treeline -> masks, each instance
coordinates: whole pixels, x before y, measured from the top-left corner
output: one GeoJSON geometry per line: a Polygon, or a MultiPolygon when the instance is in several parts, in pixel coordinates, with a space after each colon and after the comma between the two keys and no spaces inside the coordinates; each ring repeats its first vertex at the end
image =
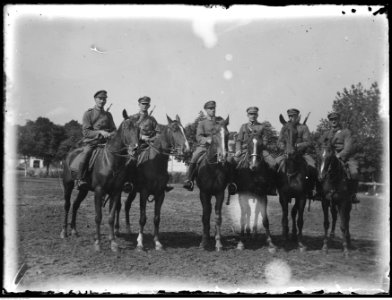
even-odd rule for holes
{"type": "MultiPolygon", "coordinates": [[[[365,89],[359,82],[357,85],[353,85],[348,89],[344,88],[343,92],[338,92],[330,110],[325,112],[325,117],[330,111],[339,112],[342,116],[343,126],[348,127],[352,131],[355,141],[355,157],[359,163],[362,180],[373,180],[380,181],[383,170],[383,142],[386,142],[383,133],[383,125],[380,115],[380,92],[377,83],[373,83],[369,89],[365,89]]],[[[63,160],[70,150],[77,147],[82,138],[82,126],[78,121],[72,120],[63,126],[54,124],[47,118],[40,117],[35,121],[28,120],[24,126],[17,126],[18,139],[17,144],[19,154],[25,157],[33,156],[42,159],[48,171],[51,162],[63,160]]],[[[324,131],[329,129],[328,119],[321,119],[316,131],[311,133],[312,139],[312,147],[308,150],[316,159],[319,143],[319,138],[324,131]]],[[[199,121],[206,117],[202,110],[193,122],[185,126],[185,133],[193,151],[196,146],[196,129],[199,121]]],[[[267,129],[269,140],[268,147],[270,151],[276,151],[276,142],[278,138],[278,131],[268,122],[263,122],[267,129]]],[[[237,131],[229,133],[231,139],[235,138],[237,131]]],[[[186,163],[190,161],[191,154],[184,159],[186,163]]]]}

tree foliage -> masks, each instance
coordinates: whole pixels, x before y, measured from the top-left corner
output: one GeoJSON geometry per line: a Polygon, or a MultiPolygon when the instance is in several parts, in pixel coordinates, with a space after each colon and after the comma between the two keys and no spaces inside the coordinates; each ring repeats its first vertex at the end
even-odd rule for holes
{"type": "MultiPolygon", "coordinates": [[[[358,161],[360,169],[359,170],[364,180],[371,180],[373,176],[379,180],[382,170],[383,140],[383,125],[379,114],[380,106],[380,92],[377,83],[373,83],[369,89],[365,89],[360,82],[356,85],[352,85],[350,89],[344,88],[342,92],[338,92],[332,106],[332,112],[339,112],[341,116],[342,126],[351,129],[355,143],[355,157],[358,161]]],[[[313,137],[316,142],[324,131],[330,129],[328,119],[322,119],[316,130],[313,137]]]]}
{"type": "Polygon", "coordinates": [[[67,123],[64,125],[65,135],[66,138],[60,143],[58,150],[56,154],[56,158],[57,160],[61,160],[65,158],[68,152],[69,152],[79,146],[80,142],[82,138],[82,125],[76,121],[75,120],[71,120],[71,121],[67,123]]]}

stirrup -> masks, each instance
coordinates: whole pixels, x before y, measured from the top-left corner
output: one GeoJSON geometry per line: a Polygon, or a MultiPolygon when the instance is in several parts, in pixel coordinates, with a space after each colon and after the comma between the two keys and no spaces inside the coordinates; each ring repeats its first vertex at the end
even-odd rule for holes
{"type": "Polygon", "coordinates": [[[237,185],[234,183],[229,183],[228,187],[228,191],[230,195],[235,195],[237,191],[237,185]]]}
{"type": "Polygon", "coordinates": [[[356,194],[354,193],[351,198],[352,203],[355,204],[360,203],[360,202],[356,196],[356,194]]]}
{"type": "Polygon", "coordinates": [[[185,182],[183,186],[184,188],[190,191],[193,191],[194,187],[194,185],[193,181],[189,180],[185,181],[185,182]]]}
{"type": "Polygon", "coordinates": [[[122,192],[129,193],[133,190],[133,184],[129,182],[125,182],[122,190],[124,191],[122,192]]]}
{"type": "Polygon", "coordinates": [[[165,192],[169,192],[174,189],[174,187],[167,185],[165,188],[165,192]]]}
{"type": "Polygon", "coordinates": [[[77,183],[77,189],[80,190],[84,190],[88,189],[88,183],[86,181],[82,180],[78,180],[77,183]]]}

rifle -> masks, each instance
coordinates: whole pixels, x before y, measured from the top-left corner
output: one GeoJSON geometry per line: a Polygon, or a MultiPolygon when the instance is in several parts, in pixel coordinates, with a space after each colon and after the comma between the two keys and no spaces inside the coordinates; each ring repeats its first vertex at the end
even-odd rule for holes
{"type": "Polygon", "coordinates": [[[151,116],[156,106],[155,104],[154,106],[151,111],[150,110],[149,116],[151,116]]]}
{"type": "Polygon", "coordinates": [[[109,111],[112,105],[112,102],[106,110],[106,112],[110,112],[109,111]]]}
{"type": "Polygon", "coordinates": [[[306,117],[303,123],[303,125],[306,125],[306,123],[311,112],[309,112],[306,117]]]}

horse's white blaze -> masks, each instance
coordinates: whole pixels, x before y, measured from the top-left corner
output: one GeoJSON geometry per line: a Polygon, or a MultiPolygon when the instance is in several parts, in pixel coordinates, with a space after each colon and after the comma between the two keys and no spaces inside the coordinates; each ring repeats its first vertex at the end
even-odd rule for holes
{"type": "Polygon", "coordinates": [[[190,147],[187,139],[183,128],[181,124],[180,126],[179,126],[185,140],[186,151],[190,151],[190,147]]]}
{"type": "Polygon", "coordinates": [[[252,155],[253,155],[252,159],[252,163],[255,164],[256,164],[257,148],[257,142],[256,138],[253,138],[252,143],[253,141],[253,151],[252,155]]]}
{"type": "Polygon", "coordinates": [[[324,150],[322,154],[322,158],[323,158],[320,169],[320,173],[321,175],[324,169],[324,159],[326,154],[326,150],[324,150]]]}
{"type": "Polygon", "coordinates": [[[226,155],[225,146],[225,132],[223,128],[221,128],[220,131],[222,142],[222,149],[223,157],[227,156],[226,155]]]}

